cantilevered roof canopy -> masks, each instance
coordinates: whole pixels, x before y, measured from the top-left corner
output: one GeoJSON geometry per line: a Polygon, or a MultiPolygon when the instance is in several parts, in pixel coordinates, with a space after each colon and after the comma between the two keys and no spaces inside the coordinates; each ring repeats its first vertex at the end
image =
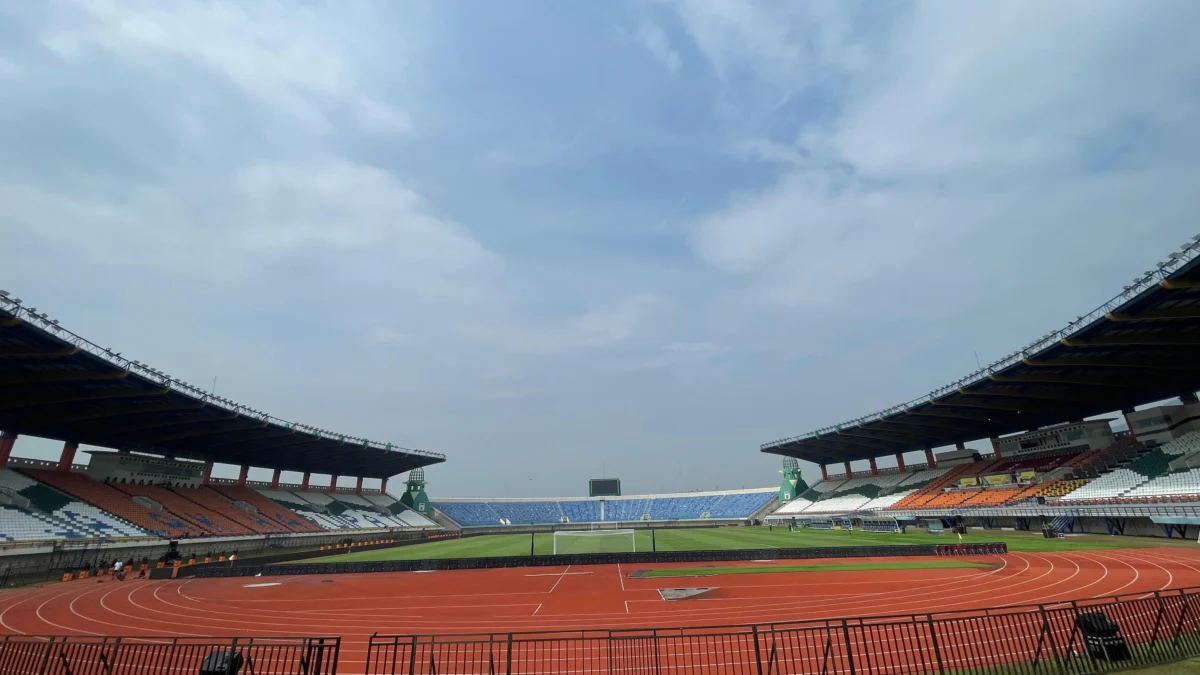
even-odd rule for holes
{"type": "Polygon", "coordinates": [[[194,388],[155,369],[99,347],[60,327],[57,321],[17,303],[11,296],[0,295],[0,431],[70,441],[121,450],[132,450],[200,460],[304,472],[383,478],[446,460],[442,454],[402,448],[285,421],[194,388]]]}
{"type": "Polygon", "coordinates": [[[1109,303],[999,361],[922,398],[865,417],[800,436],[763,444],[760,450],[822,464],[859,460],[1009,434],[1142,405],[1200,390],[1200,240],[1199,235],[1161,265],[1144,274],[1109,303]]]}

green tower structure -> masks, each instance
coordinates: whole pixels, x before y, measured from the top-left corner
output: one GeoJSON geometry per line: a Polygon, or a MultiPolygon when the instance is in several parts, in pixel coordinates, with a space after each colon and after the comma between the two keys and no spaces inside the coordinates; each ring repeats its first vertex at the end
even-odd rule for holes
{"type": "Polygon", "coordinates": [[[400,503],[409,508],[422,514],[429,514],[429,499],[425,490],[426,483],[423,470],[419,468],[410,471],[406,484],[406,491],[400,496],[400,503]]]}
{"type": "Polygon", "coordinates": [[[803,479],[796,459],[791,457],[785,457],[783,460],[783,467],[780,472],[784,477],[778,494],[780,505],[784,504],[794,499],[808,490],[808,486],[803,479]]]}

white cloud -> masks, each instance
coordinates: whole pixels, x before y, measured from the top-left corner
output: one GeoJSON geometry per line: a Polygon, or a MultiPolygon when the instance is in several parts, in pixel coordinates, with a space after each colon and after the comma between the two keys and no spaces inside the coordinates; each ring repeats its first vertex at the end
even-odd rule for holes
{"type": "Polygon", "coordinates": [[[683,62],[677,51],[672,48],[668,39],[661,27],[654,23],[646,21],[639,24],[633,38],[652,55],[670,75],[677,74],[683,62]]]}
{"type": "Polygon", "coordinates": [[[9,60],[0,57],[0,79],[16,79],[23,76],[23,70],[15,63],[9,60]]]}
{"type": "Polygon", "coordinates": [[[1200,149],[1194,129],[1200,106],[1189,84],[1200,77],[1200,46],[1189,36],[1200,18],[1200,7],[1182,3],[1047,5],[1043,3],[917,3],[891,20],[862,23],[863,5],[785,7],[744,3],[699,2],[680,5],[680,17],[719,73],[738,72],[773,94],[759,100],[774,102],[816,90],[831,116],[792,111],[793,143],[749,135],[733,139],[729,147],[737,154],[787,166],[789,172],[768,187],[743,194],[698,222],[691,244],[700,258],[720,271],[746,279],[732,304],[777,313],[803,308],[866,316],[951,316],[958,308],[1020,279],[989,279],[1006,255],[1013,268],[1041,254],[1028,248],[1089,249],[1081,238],[1128,233],[1140,226],[1159,231],[1186,231],[1179,215],[1193,205],[1199,162],[1181,148],[1200,149]],[[1109,166],[1092,166],[1105,145],[1129,154],[1109,166]],[[1149,204],[1157,192],[1161,201],[1141,214],[1129,204],[1149,204]],[[795,79],[782,76],[780,66],[798,69],[795,79]]]}
{"type": "Polygon", "coordinates": [[[119,2],[114,0],[87,0],[42,32],[42,44],[62,59],[74,61],[83,58],[89,50],[104,50],[147,69],[175,72],[173,60],[194,64],[225,76],[247,96],[266,104],[313,131],[330,133],[335,125],[330,116],[349,112],[367,132],[391,135],[409,132],[410,122],[403,112],[374,98],[357,80],[347,45],[336,40],[326,19],[312,10],[278,2],[235,3],[222,0],[200,2],[192,0],[119,2]]]}

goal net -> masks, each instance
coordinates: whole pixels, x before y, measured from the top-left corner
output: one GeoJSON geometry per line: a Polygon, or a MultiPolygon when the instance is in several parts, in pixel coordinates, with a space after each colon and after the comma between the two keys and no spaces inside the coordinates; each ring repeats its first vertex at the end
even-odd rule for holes
{"type": "Polygon", "coordinates": [[[553,533],[553,551],[554,555],[563,554],[602,553],[637,552],[636,531],[631,529],[596,529],[584,531],[557,531],[553,533]]]}

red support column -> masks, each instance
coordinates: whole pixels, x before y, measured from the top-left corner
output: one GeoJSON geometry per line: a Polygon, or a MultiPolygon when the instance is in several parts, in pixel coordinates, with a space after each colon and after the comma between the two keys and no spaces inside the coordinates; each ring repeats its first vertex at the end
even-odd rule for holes
{"type": "Polygon", "coordinates": [[[927,468],[936,468],[936,464],[932,450],[927,448],[924,452],[925,453],[927,468]]]}
{"type": "Polygon", "coordinates": [[[386,494],[387,485],[388,479],[384,477],[381,481],[380,492],[382,494],[386,494]]]}
{"type": "Polygon", "coordinates": [[[993,449],[995,459],[1002,459],[1002,453],[1000,447],[999,442],[997,438],[990,438],[993,449]]]}
{"type": "Polygon", "coordinates": [[[67,441],[64,445],[57,468],[58,472],[69,472],[71,468],[78,447],[78,443],[67,441]]]}
{"type": "Polygon", "coordinates": [[[844,463],[845,474],[848,479],[852,474],[851,465],[848,461],[844,463]]]}
{"type": "Polygon", "coordinates": [[[4,467],[9,459],[17,437],[17,435],[4,432],[0,434],[0,468],[4,467]]]}
{"type": "Polygon", "coordinates": [[[898,468],[899,468],[900,472],[904,472],[906,469],[904,460],[903,453],[898,453],[895,455],[896,459],[898,468]]]}
{"type": "Polygon", "coordinates": [[[828,471],[826,465],[822,464],[820,467],[821,469],[822,479],[827,481],[828,479],[828,471]]]}
{"type": "Polygon", "coordinates": [[[274,469],[272,478],[271,487],[273,489],[278,489],[281,475],[281,469],[274,469]]]}
{"type": "Polygon", "coordinates": [[[879,473],[876,460],[875,458],[870,458],[869,461],[870,468],[872,475],[878,475],[879,473]]]}
{"type": "Polygon", "coordinates": [[[307,491],[309,487],[310,476],[310,472],[304,472],[302,480],[301,491],[307,491]]]}
{"type": "Polygon", "coordinates": [[[242,465],[240,469],[238,481],[237,485],[240,487],[244,487],[248,476],[248,471],[249,469],[248,465],[242,465]]]}
{"type": "Polygon", "coordinates": [[[205,463],[202,479],[202,484],[207,484],[210,482],[213,465],[212,461],[205,463]]]}
{"type": "Polygon", "coordinates": [[[338,477],[337,475],[332,475],[331,480],[328,491],[330,493],[335,493],[336,489],[338,477]]]}
{"type": "Polygon", "coordinates": [[[361,477],[357,477],[355,493],[360,494],[362,493],[363,477],[359,476],[361,477]]]}

